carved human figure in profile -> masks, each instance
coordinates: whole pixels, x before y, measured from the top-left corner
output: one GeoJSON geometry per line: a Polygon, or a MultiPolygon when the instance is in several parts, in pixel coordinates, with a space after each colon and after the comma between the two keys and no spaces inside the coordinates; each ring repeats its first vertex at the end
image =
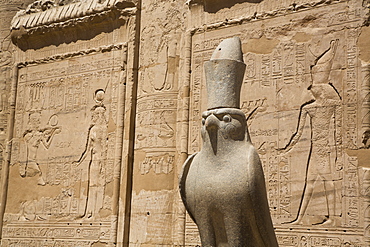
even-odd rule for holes
{"type": "Polygon", "coordinates": [[[91,124],[88,131],[86,147],[81,156],[75,163],[78,167],[84,160],[88,159],[88,166],[87,168],[88,176],[87,195],[85,209],[82,217],[87,219],[95,217],[99,212],[103,205],[104,187],[105,183],[104,176],[105,162],[107,151],[107,130],[106,109],[103,104],[104,94],[104,90],[100,89],[95,92],[95,100],[97,104],[91,109],[91,124]]]}
{"type": "Polygon", "coordinates": [[[335,189],[333,176],[334,166],[337,171],[342,169],[341,145],[342,145],[340,133],[341,124],[340,120],[341,116],[341,98],[338,93],[332,85],[328,83],[328,79],[337,45],[337,40],[331,42],[330,48],[322,55],[319,58],[311,69],[313,84],[308,87],[308,89],[312,95],[313,100],[303,104],[300,110],[298,124],[296,131],[292,136],[284,148],[278,149],[279,153],[283,154],[288,152],[297,144],[301,137],[305,126],[307,117],[309,117],[311,131],[310,144],[308,159],[306,165],[306,175],[304,188],[298,212],[296,219],[288,223],[295,224],[301,224],[306,211],[313,194],[313,191],[316,183],[320,178],[324,184],[324,192],[326,203],[327,213],[322,223],[326,225],[335,225],[333,218],[335,211],[335,189]]]}
{"type": "MultiPolygon", "coordinates": [[[[23,138],[26,144],[26,162],[20,164],[20,175],[23,177],[31,177],[38,176],[38,185],[44,185],[46,184],[42,176],[42,173],[37,160],[37,152],[41,143],[48,150],[53,139],[54,135],[60,133],[62,127],[56,126],[57,122],[48,127],[40,129],[41,114],[36,111],[29,113],[28,128],[23,134],[23,138]]],[[[57,115],[53,115],[55,119],[57,115]]]]}

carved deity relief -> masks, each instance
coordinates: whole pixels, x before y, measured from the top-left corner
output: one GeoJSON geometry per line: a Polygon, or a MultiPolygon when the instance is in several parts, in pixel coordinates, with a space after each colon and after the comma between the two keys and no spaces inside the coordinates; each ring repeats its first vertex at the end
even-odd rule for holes
{"type": "Polygon", "coordinates": [[[90,218],[95,216],[103,206],[104,188],[105,183],[104,176],[104,169],[106,168],[107,148],[108,133],[107,130],[106,108],[103,103],[105,91],[100,89],[95,92],[95,100],[97,104],[91,109],[91,124],[88,130],[88,133],[86,147],[81,156],[75,163],[78,167],[83,161],[87,160],[88,166],[87,170],[88,174],[87,196],[85,208],[82,217],[86,218],[90,218]]]}
{"type": "Polygon", "coordinates": [[[15,238],[17,231],[28,231],[31,235],[23,234],[22,242],[27,241],[37,235],[39,245],[45,239],[54,238],[53,244],[59,243],[63,246],[83,246],[91,240],[111,241],[113,202],[113,173],[117,155],[117,126],[122,126],[123,116],[117,113],[123,112],[119,103],[120,96],[122,53],[119,49],[102,53],[98,52],[86,55],[77,55],[71,58],[23,67],[19,69],[14,137],[11,158],[9,195],[21,194],[16,197],[8,196],[3,235],[4,242],[15,238]],[[58,226],[62,221],[65,226],[63,232],[66,236],[58,235],[58,226]],[[43,236],[40,231],[49,232],[43,236]],[[32,230],[26,227],[32,224],[32,230]],[[45,222],[49,223],[46,230],[45,222]],[[20,185],[23,189],[19,190],[20,185]],[[66,239],[70,240],[67,244],[66,239]]]}
{"type": "Polygon", "coordinates": [[[150,17],[145,19],[145,22],[142,30],[141,37],[140,70],[139,75],[141,79],[139,94],[140,97],[148,94],[161,92],[172,91],[175,89],[176,84],[176,73],[178,67],[179,43],[181,33],[180,31],[182,27],[181,13],[175,3],[169,3],[165,2],[160,4],[156,1],[151,2],[149,1],[144,5],[147,5],[147,11],[150,12],[150,17]]]}
{"type": "Polygon", "coordinates": [[[311,137],[310,146],[307,164],[307,170],[303,195],[300,204],[297,217],[291,224],[301,224],[302,220],[312,196],[315,184],[319,178],[324,182],[324,191],[327,208],[326,219],[321,223],[331,225],[335,224],[333,217],[335,213],[334,209],[335,201],[335,191],[333,174],[334,170],[339,171],[343,169],[341,147],[342,143],[341,138],[341,97],[336,90],[328,81],[333,59],[337,48],[338,41],[332,41],[329,49],[324,54],[320,55],[315,64],[311,67],[312,83],[308,88],[313,96],[313,101],[303,104],[300,109],[297,131],[292,136],[288,144],[283,148],[278,151],[286,152],[290,151],[298,142],[302,134],[307,117],[310,118],[311,137]]]}

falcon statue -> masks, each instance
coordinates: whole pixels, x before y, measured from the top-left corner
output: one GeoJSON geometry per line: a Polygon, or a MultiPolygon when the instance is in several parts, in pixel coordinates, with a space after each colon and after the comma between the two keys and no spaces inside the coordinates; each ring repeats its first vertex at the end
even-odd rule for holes
{"type": "Polygon", "coordinates": [[[180,191],[182,199],[188,212],[198,227],[203,247],[220,247],[224,246],[235,247],[273,247],[278,246],[269,210],[267,198],[263,171],[259,157],[249,137],[245,114],[239,109],[240,93],[245,67],[242,56],[240,39],[236,37],[222,41],[214,52],[210,61],[205,64],[206,77],[208,94],[208,110],[203,112],[201,133],[203,141],[201,152],[192,155],[185,161],[180,181],[180,191]]]}

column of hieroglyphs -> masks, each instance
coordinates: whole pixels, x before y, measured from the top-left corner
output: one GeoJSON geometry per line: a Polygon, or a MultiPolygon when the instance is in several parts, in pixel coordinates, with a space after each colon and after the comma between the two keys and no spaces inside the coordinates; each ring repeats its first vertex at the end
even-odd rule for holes
{"type": "Polygon", "coordinates": [[[178,133],[180,128],[177,122],[181,104],[178,98],[179,90],[179,69],[185,30],[185,21],[184,16],[185,4],[180,1],[142,1],[140,37],[138,83],[136,120],[135,137],[135,149],[133,169],[133,180],[129,243],[134,246],[143,244],[156,245],[173,245],[177,238],[175,223],[177,219],[177,210],[179,199],[177,192],[177,177],[179,172],[178,167],[180,157],[178,151],[179,144],[178,133]]]}

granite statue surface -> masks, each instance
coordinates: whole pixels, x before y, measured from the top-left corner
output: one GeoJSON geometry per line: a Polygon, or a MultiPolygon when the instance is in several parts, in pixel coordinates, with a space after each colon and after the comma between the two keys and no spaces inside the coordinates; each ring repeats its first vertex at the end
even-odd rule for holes
{"type": "Polygon", "coordinates": [[[235,37],[221,42],[214,52],[210,61],[205,63],[205,67],[208,95],[207,111],[203,112],[201,133],[203,141],[203,146],[200,152],[192,155],[185,161],[180,181],[180,192],[187,211],[198,226],[203,247],[220,246],[278,246],[272,223],[267,199],[264,175],[259,157],[251,142],[248,131],[245,114],[239,108],[240,94],[245,68],[241,47],[240,38],[235,37]]]}

